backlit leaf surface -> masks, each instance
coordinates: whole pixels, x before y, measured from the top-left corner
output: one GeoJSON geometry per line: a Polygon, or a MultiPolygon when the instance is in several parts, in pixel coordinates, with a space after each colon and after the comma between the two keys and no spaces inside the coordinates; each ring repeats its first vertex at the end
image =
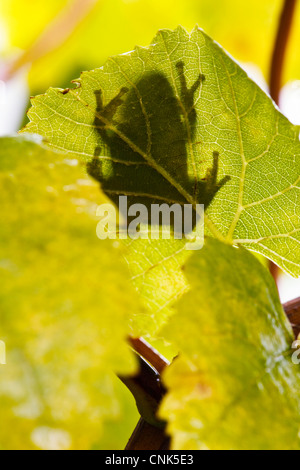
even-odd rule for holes
{"type": "Polygon", "coordinates": [[[183,296],[176,306],[178,312],[164,329],[166,337],[177,345],[180,352],[179,356],[165,373],[165,381],[168,392],[161,409],[161,416],[169,421],[168,430],[172,437],[173,449],[248,450],[263,450],[300,449],[300,420],[299,416],[300,402],[300,368],[292,362],[291,349],[294,338],[290,325],[283,311],[273,279],[268,272],[253,255],[243,249],[236,249],[211,239],[200,254],[193,255],[185,267],[185,273],[191,286],[190,292],[183,296]]]}

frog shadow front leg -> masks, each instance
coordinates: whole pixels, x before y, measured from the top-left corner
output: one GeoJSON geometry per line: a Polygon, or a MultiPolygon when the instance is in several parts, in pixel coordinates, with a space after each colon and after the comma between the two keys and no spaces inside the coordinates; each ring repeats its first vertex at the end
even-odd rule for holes
{"type": "MultiPolygon", "coordinates": [[[[130,90],[123,86],[117,96],[112,99],[105,107],[103,104],[103,93],[101,89],[94,92],[97,106],[96,107],[94,125],[102,139],[105,143],[110,144],[110,137],[108,131],[111,126],[115,126],[114,117],[118,109],[123,103],[123,96],[130,90]]],[[[101,147],[97,146],[95,149],[94,157],[100,156],[101,152],[101,147]]]]}
{"type": "Polygon", "coordinates": [[[201,180],[199,190],[198,199],[200,203],[204,204],[205,210],[209,207],[215,196],[218,192],[226,183],[230,181],[231,177],[228,175],[222,178],[222,180],[218,182],[219,164],[219,152],[215,151],[213,153],[213,166],[207,169],[206,176],[201,180]]]}
{"type": "MultiPolygon", "coordinates": [[[[123,96],[129,91],[127,87],[123,87],[115,98],[113,98],[105,107],[103,103],[103,93],[101,89],[95,91],[94,93],[96,100],[96,108],[95,113],[94,126],[100,136],[102,141],[109,146],[111,143],[113,137],[110,135],[109,130],[111,126],[115,126],[118,124],[114,121],[114,117],[118,109],[123,103],[123,96]]],[[[95,146],[93,159],[87,163],[87,168],[88,174],[97,180],[102,181],[102,164],[99,158],[104,149],[100,146],[95,146]]]]}
{"type": "MultiPolygon", "coordinates": [[[[181,61],[176,64],[181,87],[180,92],[180,102],[184,109],[183,114],[188,117],[189,128],[187,132],[187,139],[189,139],[193,142],[195,133],[195,129],[197,121],[197,112],[195,106],[195,94],[200,87],[205,81],[205,76],[200,73],[197,79],[189,90],[184,70],[184,63],[181,61]]],[[[198,181],[197,175],[195,175],[194,188],[194,198],[199,203],[204,204],[206,210],[209,206],[217,193],[230,179],[230,176],[225,176],[222,180],[218,182],[219,164],[219,152],[215,151],[213,153],[213,166],[207,169],[206,176],[202,180],[198,181]]]]}

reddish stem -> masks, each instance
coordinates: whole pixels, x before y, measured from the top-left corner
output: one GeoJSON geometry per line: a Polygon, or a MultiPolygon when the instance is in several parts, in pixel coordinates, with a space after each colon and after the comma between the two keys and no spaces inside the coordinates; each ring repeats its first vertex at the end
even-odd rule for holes
{"type": "Polygon", "coordinates": [[[297,338],[300,333],[300,298],[291,301],[283,305],[286,314],[293,328],[294,333],[296,337],[297,338]]]}
{"type": "Polygon", "coordinates": [[[156,350],[148,343],[142,338],[131,338],[130,336],[129,341],[135,351],[154,367],[157,372],[161,374],[165,368],[169,365],[169,362],[156,350]]]}
{"type": "MultiPolygon", "coordinates": [[[[280,18],[275,42],[272,57],[270,72],[270,95],[277,105],[279,105],[279,99],[282,82],[282,79],[289,38],[296,6],[297,0],[285,0],[283,6],[280,18]]],[[[280,271],[277,265],[270,261],[269,266],[270,272],[277,283],[280,271]]]]}
{"type": "Polygon", "coordinates": [[[297,0],[285,0],[284,3],[280,19],[272,57],[270,72],[270,94],[273,99],[278,106],[279,104],[279,96],[282,83],[282,78],[288,43],[292,25],[294,13],[295,11],[297,0]]]}

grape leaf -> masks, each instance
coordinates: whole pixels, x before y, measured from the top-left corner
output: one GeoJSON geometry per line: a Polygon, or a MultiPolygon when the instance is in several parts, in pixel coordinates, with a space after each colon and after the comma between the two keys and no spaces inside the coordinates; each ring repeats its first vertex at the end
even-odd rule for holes
{"type": "MultiPolygon", "coordinates": [[[[274,106],[271,100],[249,79],[245,73],[220,47],[197,27],[190,35],[180,27],[174,31],[160,31],[154,40],[154,44],[147,48],[137,47],[133,52],[112,58],[100,69],[83,73],[75,89],[66,90],[50,89],[46,94],[33,99],[29,116],[31,120],[24,132],[39,133],[47,138],[51,148],[73,154],[87,162],[88,172],[101,182],[103,190],[115,202],[119,194],[126,194],[130,202],[142,202],[148,206],[153,203],[205,203],[207,234],[234,244],[241,244],[270,258],[291,274],[297,276],[300,272],[300,258],[299,241],[300,228],[299,179],[300,169],[298,129],[287,121],[274,106]]],[[[177,268],[187,256],[182,245],[173,241],[146,241],[131,244],[132,253],[128,257],[135,285],[140,291],[148,310],[146,316],[137,318],[142,333],[158,327],[170,313],[170,304],[185,291],[187,286],[181,273],[177,268]]]]}
{"type": "Polygon", "coordinates": [[[89,163],[89,171],[102,182],[104,191],[112,197],[126,193],[131,200],[149,203],[155,202],[202,203],[206,205],[206,221],[207,233],[233,244],[241,244],[268,257],[292,275],[300,275],[300,256],[299,243],[300,223],[299,214],[300,161],[299,130],[281,114],[266,95],[222,49],[197,27],[190,35],[180,27],[174,31],[160,31],[149,48],[137,48],[131,53],[109,59],[103,68],[83,74],[76,89],[66,90],[50,89],[46,94],[35,98],[29,114],[31,122],[24,131],[39,133],[47,138],[51,147],[78,155],[89,163]]]}
{"type": "Polygon", "coordinates": [[[211,238],[201,252],[192,256],[187,263],[184,271],[191,286],[190,292],[184,295],[176,305],[177,313],[164,329],[167,338],[176,344],[181,354],[164,374],[168,392],[160,411],[161,416],[169,420],[168,431],[173,438],[173,449],[247,450],[263,450],[300,449],[300,420],[299,416],[300,402],[300,368],[292,363],[291,350],[293,335],[290,325],[282,309],[274,281],[266,268],[249,252],[242,248],[236,249],[211,238]]]}
{"type": "MultiPolygon", "coordinates": [[[[132,283],[138,291],[140,297],[143,301],[144,307],[144,311],[133,317],[133,327],[136,335],[148,338],[151,342],[160,337],[159,331],[172,313],[172,305],[182,294],[188,290],[188,284],[181,270],[182,266],[190,254],[185,248],[185,244],[183,240],[142,240],[138,239],[133,241],[128,241],[127,245],[128,249],[125,256],[130,270],[132,283]]],[[[174,350],[170,350],[169,352],[165,351],[164,354],[173,357],[174,350]]]]}
{"type": "MultiPolygon", "coordinates": [[[[97,184],[87,177],[76,159],[69,159],[45,149],[37,138],[25,137],[0,139],[0,197],[1,213],[0,236],[0,337],[6,344],[8,365],[0,367],[0,401],[1,415],[0,446],[4,448],[65,448],[88,449],[100,442],[104,423],[125,419],[124,413],[130,409],[130,418],[126,417],[129,428],[123,439],[124,446],[136,419],[134,404],[130,404],[113,373],[131,374],[136,368],[134,358],[126,344],[131,316],[140,309],[136,294],[129,281],[129,274],[123,259],[124,249],[111,240],[99,241],[96,235],[96,204],[108,201],[100,192],[97,184]],[[6,430],[16,428],[17,434],[6,430]]],[[[120,441],[120,436],[111,440],[116,443],[120,441]]]]}

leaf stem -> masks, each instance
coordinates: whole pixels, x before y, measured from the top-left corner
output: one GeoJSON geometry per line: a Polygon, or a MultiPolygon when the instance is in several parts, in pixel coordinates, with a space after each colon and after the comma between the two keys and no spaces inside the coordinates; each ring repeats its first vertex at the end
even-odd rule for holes
{"type": "Polygon", "coordinates": [[[165,450],[170,450],[170,439],[165,433],[163,429],[159,429],[149,424],[143,419],[141,418],[138,423],[125,449],[126,450],[165,450]]]}
{"type": "Polygon", "coordinates": [[[156,350],[148,343],[142,338],[134,338],[130,337],[129,342],[135,351],[153,366],[158,373],[162,374],[163,370],[169,365],[169,362],[156,350]]]}
{"type": "Polygon", "coordinates": [[[288,318],[293,328],[294,333],[296,337],[297,338],[300,333],[300,297],[296,299],[291,301],[284,304],[283,307],[288,318]]]}
{"type": "MultiPolygon", "coordinates": [[[[139,409],[143,409],[143,402],[151,404],[153,415],[155,415],[158,407],[164,395],[165,391],[163,387],[157,382],[157,377],[151,370],[147,370],[147,365],[142,362],[143,366],[136,377],[132,378],[119,377],[133,394],[137,391],[136,401],[139,409]]],[[[141,417],[125,449],[126,450],[168,450],[170,447],[170,440],[165,431],[165,426],[159,427],[151,424],[141,417]]],[[[141,337],[139,338],[129,338],[129,342],[133,349],[153,366],[160,377],[163,371],[170,363],[148,343],[141,337]]]]}
{"type": "MultiPolygon", "coordinates": [[[[280,90],[281,90],[283,72],[289,38],[297,2],[297,0],[284,0],[284,2],[279,22],[275,41],[273,51],[270,69],[270,96],[279,107],[280,90]]],[[[270,261],[269,266],[269,270],[275,281],[277,283],[280,271],[277,265],[270,261]]]]}
{"type": "Polygon", "coordinates": [[[283,72],[289,38],[296,6],[297,0],[285,0],[283,6],[280,18],[275,42],[272,57],[270,71],[270,95],[277,105],[279,105],[279,98],[282,81],[283,72]]]}

